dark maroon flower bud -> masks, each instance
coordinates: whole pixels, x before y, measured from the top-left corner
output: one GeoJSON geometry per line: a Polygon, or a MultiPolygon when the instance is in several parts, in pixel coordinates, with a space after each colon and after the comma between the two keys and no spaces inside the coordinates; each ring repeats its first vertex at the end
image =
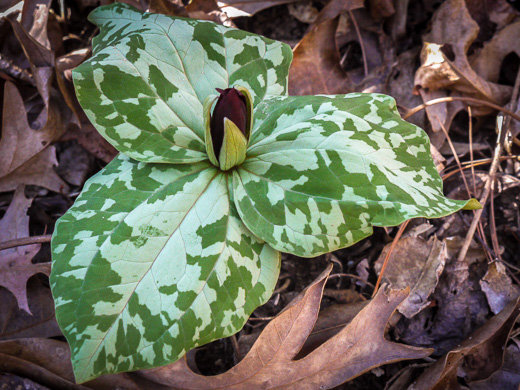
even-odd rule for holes
{"type": "Polygon", "coordinates": [[[214,152],[217,160],[222,146],[224,134],[224,118],[227,118],[233,122],[244,135],[246,135],[247,113],[246,97],[239,91],[234,88],[221,89],[217,88],[217,90],[220,94],[211,117],[210,126],[214,152]]]}

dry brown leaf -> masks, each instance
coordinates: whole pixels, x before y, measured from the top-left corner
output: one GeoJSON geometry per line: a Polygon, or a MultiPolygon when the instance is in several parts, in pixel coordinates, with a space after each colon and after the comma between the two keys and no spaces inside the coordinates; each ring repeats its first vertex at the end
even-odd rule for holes
{"type": "Polygon", "coordinates": [[[520,58],[520,45],[517,43],[520,36],[520,22],[516,22],[506,27],[495,35],[489,42],[485,43],[482,49],[472,63],[472,66],[479,75],[483,78],[494,83],[498,82],[501,66],[505,57],[511,53],[516,53],[520,58]]]}
{"type": "MultiPolygon", "coordinates": [[[[69,347],[66,342],[51,339],[37,338],[22,339],[6,341],[0,341],[0,371],[13,373],[33,380],[52,389],[85,390],[90,388],[98,390],[111,390],[115,389],[138,390],[145,388],[146,384],[139,378],[126,373],[113,375],[106,375],[78,386],[75,382],[70,357],[69,347]]],[[[164,390],[163,386],[157,385],[153,389],[164,390]]]]}
{"type": "Polygon", "coordinates": [[[335,34],[338,23],[338,18],[334,18],[326,21],[318,25],[301,40],[293,51],[293,61],[290,68],[289,77],[289,95],[340,94],[352,92],[349,78],[340,65],[340,58],[335,39],[335,34]]]}
{"type": "Polygon", "coordinates": [[[58,85],[66,103],[74,114],[73,119],[75,123],[79,124],[79,121],[86,117],[76,97],[72,80],[72,70],[88,58],[91,54],[91,48],[84,48],[69,53],[56,59],[56,72],[58,85]]]}
{"type": "Polygon", "coordinates": [[[330,0],[324,8],[319,13],[315,22],[314,27],[324,22],[335,18],[345,12],[346,12],[361,8],[364,6],[364,0],[330,0]]]}
{"type": "Polygon", "coordinates": [[[520,13],[506,0],[465,0],[467,8],[470,13],[472,18],[480,25],[479,40],[481,41],[485,41],[489,40],[494,32],[502,30],[505,26],[509,25],[520,13]]]}
{"type": "MultiPolygon", "coordinates": [[[[434,291],[430,298],[435,303],[435,307],[424,309],[412,319],[403,318],[396,326],[396,334],[400,340],[409,344],[425,346],[434,348],[439,355],[446,353],[476,330],[479,326],[483,325],[489,313],[489,308],[485,296],[482,292],[478,283],[483,273],[482,269],[487,267],[485,253],[478,244],[472,243],[465,259],[461,263],[456,260],[465,239],[459,236],[444,240],[448,254],[444,270],[434,291]]],[[[456,224],[460,224],[467,230],[460,221],[455,221],[456,224]]]]}
{"type": "Polygon", "coordinates": [[[334,304],[320,311],[318,318],[311,333],[295,359],[302,357],[307,355],[342,330],[348,323],[352,321],[355,317],[368,303],[367,301],[348,304],[334,304]]]}
{"type": "Polygon", "coordinates": [[[55,123],[49,123],[49,125],[40,130],[34,130],[29,126],[23,100],[15,85],[10,82],[6,82],[4,89],[4,102],[2,122],[2,136],[0,140],[0,179],[19,168],[29,160],[43,150],[54,140],[59,137],[58,128],[55,123]]]}
{"type": "Polygon", "coordinates": [[[424,44],[421,56],[421,66],[417,71],[415,77],[416,88],[428,88],[432,90],[445,89],[456,91],[468,96],[491,101],[502,106],[510,99],[512,87],[501,85],[486,80],[477,74],[470,64],[467,56],[467,52],[471,44],[477,37],[479,30],[477,23],[470,16],[464,0],[448,0],[441,5],[435,14],[432,21],[432,29],[430,33],[423,37],[424,44]]]}
{"type": "Polygon", "coordinates": [[[56,69],[58,84],[61,91],[68,106],[74,114],[71,121],[68,132],[60,140],[65,141],[76,139],[82,147],[96,157],[108,163],[117,155],[117,151],[109,142],[105,140],[88,120],[77,100],[72,81],[72,70],[90,56],[91,49],[80,49],[63,56],[56,60],[56,69]]]}
{"type": "MultiPolygon", "coordinates": [[[[0,251],[0,285],[6,288],[13,293],[17,300],[19,307],[29,313],[31,313],[28,305],[26,288],[27,280],[36,273],[43,273],[49,276],[50,270],[50,263],[31,264],[31,260],[40,249],[41,244],[34,244],[7,249],[0,251]]],[[[32,202],[32,199],[27,199],[24,194],[24,186],[20,186],[16,190],[12,201],[4,216],[0,221],[0,242],[12,240],[19,238],[24,238],[29,236],[28,226],[29,218],[27,211],[32,202]]]]}
{"type": "MultiPolygon", "coordinates": [[[[448,132],[455,117],[460,111],[465,109],[465,104],[460,101],[455,101],[453,102],[436,104],[425,108],[425,112],[431,125],[432,133],[429,134],[431,143],[437,148],[440,149],[445,143],[446,139],[446,135],[443,128],[448,132]]],[[[420,89],[419,92],[423,104],[435,99],[448,97],[448,91],[443,89],[435,90],[428,90],[420,89]]]]}
{"type": "Polygon", "coordinates": [[[395,14],[395,8],[392,0],[368,0],[368,7],[371,15],[373,19],[377,21],[381,21],[395,14]]]}
{"type": "Polygon", "coordinates": [[[468,387],[472,390],[488,390],[492,389],[509,390],[518,390],[520,382],[520,349],[518,345],[512,343],[506,350],[503,364],[501,368],[493,373],[488,379],[481,381],[471,383],[468,387]]]}
{"type": "Polygon", "coordinates": [[[397,60],[395,46],[383,28],[383,24],[372,19],[367,9],[361,8],[353,11],[340,20],[340,25],[336,34],[337,46],[345,51],[343,55],[344,66],[348,69],[347,74],[351,82],[351,88],[357,91],[372,93],[386,93],[389,79],[396,70],[400,70],[397,60]],[[348,52],[357,45],[361,51],[361,56],[354,56],[348,52]]]}
{"type": "Polygon", "coordinates": [[[280,314],[268,324],[248,354],[238,365],[221,375],[206,377],[196,374],[188,367],[185,359],[164,367],[143,372],[146,378],[180,389],[264,389],[303,389],[330,388],[354,378],[380,365],[405,359],[415,359],[429,356],[431,350],[403,345],[391,342],[384,338],[385,327],[394,310],[406,297],[408,291],[381,289],[374,299],[345,327],[335,336],[301,359],[294,360],[312,330],[317,318],[324,286],[332,267],[330,266],[321,275],[280,314]]]}
{"type": "Polygon", "coordinates": [[[20,2],[22,0],[0,0],[0,13],[2,13],[20,2]]]}
{"type": "Polygon", "coordinates": [[[487,299],[492,312],[496,315],[503,310],[505,306],[512,301],[516,301],[520,294],[520,287],[513,285],[511,279],[506,273],[505,267],[501,262],[495,261],[488,265],[488,271],[480,282],[480,285],[487,299]]]}
{"type": "Polygon", "coordinates": [[[49,287],[44,285],[43,278],[36,277],[32,277],[28,280],[27,287],[27,293],[28,305],[31,311],[31,314],[19,309],[16,299],[7,289],[0,287],[0,300],[2,309],[0,311],[0,340],[6,340],[18,338],[35,337],[54,337],[62,335],[55,318],[54,302],[49,287]]]}
{"type": "Polygon", "coordinates": [[[42,186],[57,192],[67,192],[69,187],[57,176],[53,170],[56,160],[54,149],[49,149],[48,145],[62,135],[70,118],[70,111],[63,107],[60,97],[53,93],[52,83],[54,76],[54,48],[52,42],[61,40],[61,36],[50,38],[47,32],[50,0],[32,0],[25,3],[21,23],[11,17],[7,18],[23,51],[30,65],[34,83],[43,102],[43,108],[38,114],[35,120],[29,123],[25,106],[18,89],[10,82],[5,82],[2,128],[2,138],[0,142],[0,191],[8,191],[13,190],[20,184],[33,184],[42,186]]]}
{"type": "MultiPolygon", "coordinates": [[[[386,89],[384,92],[395,98],[398,105],[408,108],[412,108],[423,103],[420,97],[413,94],[414,82],[414,74],[417,66],[416,64],[419,54],[419,50],[416,48],[401,53],[397,58],[397,62],[388,80],[386,89]]],[[[409,121],[425,129],[425,112],[421,111],[409,118],[408,121],[409,121]]]]}
{"type": "Polygon", "coordinates": [[[510,332],[520,313],[520,299],[507,305],[502,312],[489,320],[480,328],[458,346],[446,354],[424,372],[410,388],[414,390],[432,390],[461,389],[457,379],[458,374],[465,377],[468,382],[483,380],[487,378],[502,366],[505,348],[510,332]]]}
{"type": "Polygon", "coordinates": [[[27,162],[17,169],[5,176],[0,178],[0,192],[5,192],[14,190],[19,185],[24,184],[37,185],[59,193],[69,193],[69,187],[57,174],[53,168],[59,164],[56,158],[56,151],[54,146],[50,146],[31,158],[27,162]]]}
{"type": "Polygon", "coordinates": [[[317,19],[319,12],[317,8],[314,5],[312,1],[301,1],[297,2],[288,4],[288,10],[291,15],[298,20],[303,23],[310,24],[314,23],[317,19]]]}
{"type": "Polygon", "coordinates": [[[24,0],[24,4],[21,17],[21,24],[26,32],[37,42],[49,50],[52,50],[51,42],[49,39],[47,28],[49,21],[49,11],[52,0],[24,0]]]}
{"type": "MultiPolygon", "coordinates": [[[[414,316],[430,304],[429,297],[434,290],[438,283],[446,261],[447,253],[444,243],[433,237],[428,241],[419,237],[403,237],[396,245],[388,261],[389,266],[385,272],[384,277],[390,281],[392,287],[397,288],[403,288],[410,287],[411,290],[409,295],[398,308],[398,311],[408,318],[412,318],[414,316]]],[[[390,248],[391,244],[387,244],[381,253],[374,267],[377,273],[379,273],[390,248]]]]}

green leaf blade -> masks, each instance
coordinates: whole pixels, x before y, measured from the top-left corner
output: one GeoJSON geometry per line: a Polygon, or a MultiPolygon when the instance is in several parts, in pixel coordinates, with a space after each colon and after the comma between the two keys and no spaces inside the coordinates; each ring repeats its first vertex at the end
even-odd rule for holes
{"type": "Polygon", "coordinates": [[[307,257],[315,256],[351,245],[372,233],[372,226],[393,226],[415,217],[438,218],[462,209],[469,202],[446,199],[442,193],[442,181],[435,168],[429,150],[429,140],[422,130],[400,118],[393,99],[385,95],[351,94],[343,96],[276,97],[262,102],[255,110],[255,124],[246,160],[233,175],[234,194],[238,211],[249,229],[276,249],[307,257]]]}
{"type": "Polygon", "coordinates": [[[292,52],[287,45],[245,32],[221,26],[211,22],[143,13],[123,3],[117,3],[110,6],[98,7],[89,18],[100,27],[101,32],[94,40],[94,56],[73,71],[77,96],[88,117],[101,134],[120,151],[139,161],[171,163],[192,163],[207,159],[204,147],[203,103],[206,97],[215,93],[215,87],[224,89],[237,83],[249,88],[256,105],[268,95],[283,94],[287,93],[287,78],[292,52]],[[278,64],[278,70],[270,69],[271,64],[278,64]]]}
{"type": "Polygon", "coordinates": [[[241,222],[229,198],[227,177],[208,163],[168,166],[161,164],[142,164],[121,156],[88,182],[85,190],[76,203],[59,222],[52,243],[54,261],[51,282],[57,309],[57,319],[71,347],[74,370],[78,381],[82,382],[103,374],[154,367],[175,361],[189,349],[232,334],[241,328],[251,312],[269,298],[276,282],[279,270],[280,254],[249,233],[241,222]]]}

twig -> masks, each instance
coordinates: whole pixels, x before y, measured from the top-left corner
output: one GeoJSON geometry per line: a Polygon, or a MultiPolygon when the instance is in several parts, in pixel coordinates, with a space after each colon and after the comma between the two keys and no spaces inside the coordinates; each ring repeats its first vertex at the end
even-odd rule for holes
{"type": "MultiPolygon", "coordinates": [[[[472,163],[470,162],[463,162],[462,165],[463,165],[462,170],[472,169],[472,168],[477,166],[484,165],[492,163],[492,159],[491,158],[487,158],[485,159],[477,160],[472,163]]],[[[462,172],[459,168],[458,168],[446,173],[441,173],[441,176],[443,180],[447,179],[455,174],[462,172]]],[[[502,156],[499,161],[504,161],[512,159],[519,159],[520,155],[514,155],[510,156],[502,156]]]]}
{"type": "Polygon", "coordinates": [[[408,224],[409,220],[408,220],[401,224],[401,225],[396,235],[384,260],[383,265],[381,269],[380,274],[377,281],[373,291],[372,298],[376,295],[386,268],[389,259],[399,240],[406,227],[408,224]]]}
{"type": "Polygon", "coordinates": [[[283,284],[282,286],[277,289],[273,291],[273,294],[280,293],[286,290],[290,284],[291,283],[291,279],[289,278],[287,278],[283,284]]]}
{"type": "Polygon", "coordinates": [[[457,101],[462,101],[468,103],[472,103],[481,104],[493,108],[498,111],[502,112],[519,121],[520,121],[520,115],[516,114],[510,110],[490,102],[483,100],[473,98],[465,97],[445,97],[431,100],[425,103],[408,110],[402,117],[406,120],[411,116],[427,107],[437,104],[448,102],[457,101]]]}
{"type": "Polygon", "coordinates": [[[353,274],[343,273],[336,273],[338,274],[333,274],[329,276],[328,280],[335,278],[347,277],[352,278],[358,280],[366,285],[367,285],[373,288],[374,289],[375,288],[373,284],[365,280],[359,276],[353,274]]]}
{"type": "Polygon", "coordinates": [[[230,338],[234,353],[234,363],[237,364],[242,360],[242,357],[240,351],[239,344],[237,340],[236,335],[231,335],[230,338]]]}
{"type": "Polygon", "coordinates": [[[49,235],[34,236],[11,240],[0,243],[0,250],[2,250],[20,246],[42,243],[47,243],[51,241],[52,235],[48,234],[49,235]]]}
{"type": "Polygon", "coordinates": [[[365,77],[368,76],[368,67],[365,49],[363,40],[356,20],[351,10],[348,11],[350,18],[351,18],[354,25],[354,27],[358,36],[359,42],[361,48],[364,67],[364,73],[365,77]]]}
{"type": "MultiPolygon", "coordinates": [[[[510,118],[504,122],[498,125],[497,123],[498,133],[497,142],[493,159],[489,173],[489,179],[484,188],[480,201],[481,205],[484,207],[487,202],[491,189],[494,185],[496,177],[496,173],[498,169],[501,158],[501,155],[505,138],[506,138],[507,130],[506,126],[509,126],[510,118]]],[[[467,234],[463,245],[457,259],[459,263],[463,262],[465,258],[484,209],[484,208],[478,210],[474,213],[474,217],[467,234]]],[[[520,86],[520,71],[519,71],[516,78],[513,95],[510,103],[512,108],[518,98],[518,93],[520,86]]],[[[511,117],[518,119],[516,114],[512,113],[511,117]]],[[[502,112],[506,113],[506,109],[501,109],[502,112]]]]}
{"type": "Polygon", "coordinates": [[[496,231],[495,211],[494,204],[494,186],[495,185],[491,186],[490,205],[490,232],[492,245],[495,255],[498,260],[503,261],[500,253],[500,248],[496,231]]]}
{"type": "Polygon", "coordinates": [[[474,168],[474,160],[473,147],[472,142],[473,144],[472,135],[472,114],[471,107],[468,106],[469,126],[469,137],[470,155],[471,169],[473,184],[473,189],[475,198],[477,196],[476,185],[476,180],[474,168]]]}

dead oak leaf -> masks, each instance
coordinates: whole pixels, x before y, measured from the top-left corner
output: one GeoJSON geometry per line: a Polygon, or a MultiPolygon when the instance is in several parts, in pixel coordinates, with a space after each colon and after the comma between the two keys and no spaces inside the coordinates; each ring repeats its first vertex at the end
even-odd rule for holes
{"type": "MultiPolygon", "coordinates": [[[[31,264],[31,260],[40,249],[41,244],[34,244],[7,249],[0,251],[0,285],[11,291],[16,298],[19,307],[29,313],[31,313],[28,305],[26,289],[27,280],[36,273],[43,273],[49,276],[50,270],[50,263],[31,264]]],[[[0,221],[0,241],[6,241],[29,236],[28,226],[29,218],[27,211],[32,202],[32,199],[27,199],[24,194],[24,186],[19,186],[16,190],[12,201],[4,216],[0,221]]]]}
{"type": "Polygon", "coordinates": [[[58,163],[54,146],[50,146],[40,152],[27,161],[27,162],[4,177],[0,177],[0,192],[12,191],[18,186],[24,184],[41,186],[55,192],[62,193],[69,193],[69,186],[59,177],[54,168],[58,163]]]}
{"type": "Polygon", "coordinates": [[[330,265],[320,276],[281,313],[269,323],[244,359],[237,365],[224,374],[208,377],[195,374],[188,366],[185,359],[164,367],[141,372],[145,377],[159,383],[181,389],[272,389],[291,388],[304,389],[330,388],[352,379],[380,365],[406,359],[416,359],[428,356],[432,350],[409,346],[388,341],[384,337],[385,327],[391,315],[408,294],[407,290],[389,290],[381,289],[374,299],[345,327],[336,335],[303,358],[296,360],[295,357],[299,352],[315,325],[325,284],[332,268],[330,265]]]}
{"type": "Polygon", "coordinates": [[[27,115],[22,98],[15,85],[9,81],[5,83],[4,92],[4,101],[2,127],[2,136],[0,140],[0,178],[5,176],[19,168],[30,159],[44,149],[54,140],[60,135],[55,132],[58,127],[56,123],[50,123],[41,130],[33,130],[30,126],[27,120],[27,115]]]}
{"type": "Polygon", "coordinates": [[[289,75],[289,95],[340,94],[352,92],[350,79],[340,64],[340,57],[338,49],[336,45],[335,35],[338,24],[339,17],[324,21],[318,25],[307,34],[304,37],[293,50],[293,61],[290,68],[289,75]]]}

